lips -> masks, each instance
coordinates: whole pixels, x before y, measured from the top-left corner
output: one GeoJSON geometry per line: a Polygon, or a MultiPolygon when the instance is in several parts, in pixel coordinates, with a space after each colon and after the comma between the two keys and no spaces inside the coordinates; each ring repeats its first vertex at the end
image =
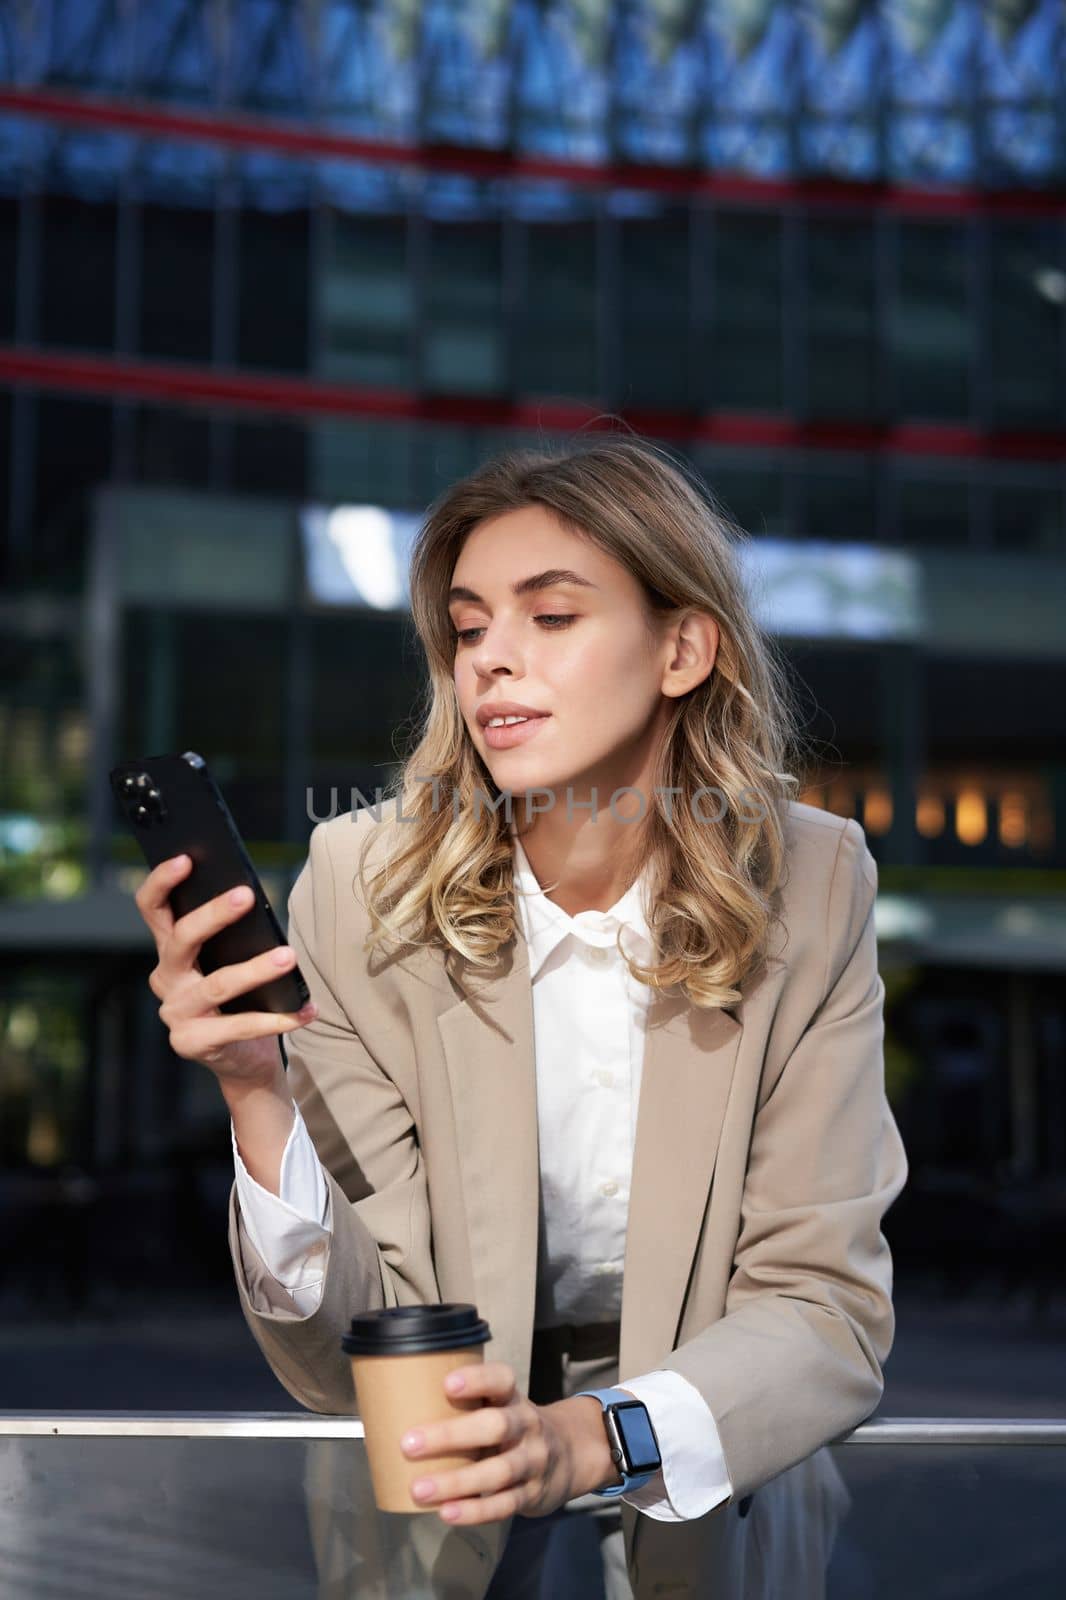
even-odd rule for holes
{"type": "Polygon", "coordinates": [[[484,740],[489,749],[495,751],[505,751],[534,740],[538,737],[544,724],[551,719],[550,714],[532,714],[519,721],[509,722],[502,722],[494,726],[485,726],[483,733],[484,740]]]}
{"type": "Polygon", "coordinates": [[[532,707],[512,702],[501,702],[496,704],[484,705],[478,708],[476,716],[480,725],[485,728],[494,718],[519,716],[531,720],[545,717],[551,714],[532,707]]]}

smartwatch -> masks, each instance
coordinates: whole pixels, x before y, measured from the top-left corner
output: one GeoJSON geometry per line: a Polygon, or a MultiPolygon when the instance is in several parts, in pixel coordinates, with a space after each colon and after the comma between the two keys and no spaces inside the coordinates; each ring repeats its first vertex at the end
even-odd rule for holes
{"type": "Polygon", "coordinates": [[[661,1466],[661,1456],[656,1436],[645,1405],[621,1388],[608,1387],[577,1392],[599,1399],[603,1410],[603,1417],[612,1457],[622,1477],[623,1482],[592,1491],[603,1497],[615,1497],[642,1487],[661,1466]]]}

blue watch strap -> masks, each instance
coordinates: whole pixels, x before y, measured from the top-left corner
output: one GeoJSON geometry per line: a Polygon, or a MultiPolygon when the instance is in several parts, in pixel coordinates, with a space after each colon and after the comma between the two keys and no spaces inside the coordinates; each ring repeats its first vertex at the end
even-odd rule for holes
{"type": "MultiPolygon", "coordinates": [[[[612,1498],[640,1488],[654,1476],[654,1471],[630,1474],[625,1472],[622,1463],[616,1461],[617,1470],[622,1474],[623,1481],[617,1485],[612,1485],[593,1491],[601,1497],[612,1498]]],[[[609,1406],[617,1404],[643,1404],[622,1388],[613,1387],[580,1391],[574,1396],[587,1395],[598,1399],[605,1413],[609,1406]]]]}

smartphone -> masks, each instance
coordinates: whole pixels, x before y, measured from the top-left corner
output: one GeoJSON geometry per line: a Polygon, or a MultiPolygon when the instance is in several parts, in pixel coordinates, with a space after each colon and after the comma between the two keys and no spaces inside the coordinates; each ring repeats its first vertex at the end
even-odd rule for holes
{"type": "MultiPolygon", "coordinates": [[[[197,966],[204,975],[224,966],[242,962],[288,942],[257,876],[227,805],[203,758],[193,751],[124,762],[110,771],[110,781],[117,803],[151,867],[185,852],[193,864],[168,897],[175,919],[239,885],[250,886],[256,899],[244,914],[202,943],[197,966]]],[[[310,991],[297,965],[270,981],[220,1004],[219,1010],[227,1014],[247,1011],[296,1012],[310,999],[310,991]]]]}

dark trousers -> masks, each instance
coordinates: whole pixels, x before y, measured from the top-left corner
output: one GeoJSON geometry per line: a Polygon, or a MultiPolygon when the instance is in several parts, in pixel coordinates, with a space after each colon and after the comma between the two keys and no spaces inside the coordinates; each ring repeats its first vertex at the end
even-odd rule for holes
{"type": "MultiPolygon", "coordinates": [[[[543,1517],[515,1516],[501,1560],[484,1600],[633,1600],[626,1570],[620,1508],[616,1502],[587,1494],[543,1517]]],[[[618,1323],[591,1328],[561,1330],[535,1335],[528,1396],[538,1405],[547,1405],[584,1389],[609,1387],[618,1379],[618,1323]]]]}

